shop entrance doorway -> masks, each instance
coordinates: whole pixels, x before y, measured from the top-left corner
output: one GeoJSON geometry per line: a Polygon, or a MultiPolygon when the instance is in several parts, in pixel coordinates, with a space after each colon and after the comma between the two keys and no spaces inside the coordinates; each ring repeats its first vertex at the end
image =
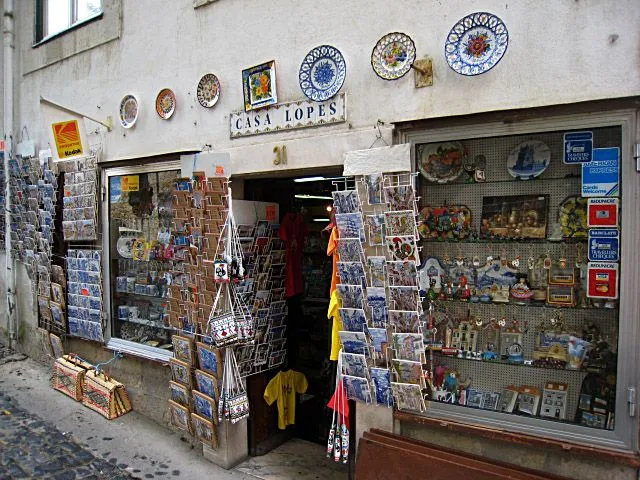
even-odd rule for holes
{"type": "Polygon", "coordinates": [[[243,179],[244,200],[277,204],[280,228],[287,229],[287,241],[299,242],[303,239],[298,256],[292,254],[287,265],[287,329],[286,336],[287,361],[282,367],[248,377],[247,386],[250,399],[251,417],[249,423],[249,455],[262,455],[288,440],[295,437],[325,446],[332,413],[326,406],[335,388],[335,371],[336,363],[329,360],[331,341],[331,323],[327,317],[332,269],[331,258],[326,255],[329,233],[325,229],[329,223],[332,211],[332,191],[336,189],[335,184],[341,177],[341,168],[325,169],[321,172],[306,171],[293,177],[280,178],[250,177],[243,179]],[[305,394],[299,395],[296,407],[295,424],[283,430],[278,429],[276,405],[268,406],[262,396],[270,380],[281,371],[289,369],[302,373],[307,378],[308,388],[305,394]]]}

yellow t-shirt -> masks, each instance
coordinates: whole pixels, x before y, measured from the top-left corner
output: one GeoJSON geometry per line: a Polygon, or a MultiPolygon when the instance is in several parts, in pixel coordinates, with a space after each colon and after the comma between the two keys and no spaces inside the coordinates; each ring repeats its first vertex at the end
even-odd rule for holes
{"type": "Polygon", "coordinates": [[[264,398],[268,405],[272,405],[277,399],[278,417],[278,425],[279,429],[285,429],[287,425],[291,425],[295,423],[295,419],[296,393],[301,394],[306,392],[308,385],[306,378],[302,373],[292,370],[280,372],[269,382],[264,393],[264,398]]]}
{"type": "Polygon", "coordinates": [[[328,312],[328,318],[333,319],[332,328],[332,336],[331,345],[330,360],[334,361],[338,361],[339,352],[342,347],[339,336],[339,331],[343,330],[342,322],[339,313],[339,308],[341,308],[341,300],[338,295],[337,290],[333,290],[331,297],[328,312]]]}

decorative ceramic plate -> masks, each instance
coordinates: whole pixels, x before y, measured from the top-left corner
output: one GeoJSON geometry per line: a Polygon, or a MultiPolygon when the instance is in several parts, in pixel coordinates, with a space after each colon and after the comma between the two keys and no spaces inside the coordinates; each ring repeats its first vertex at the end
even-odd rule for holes
{"type": "Polygon", "coordinates": [[[513,177],[525,180],[531,179],[536,177],[543,173],[549,165],[551,153],[550,149],[544,142],[537,140],[530,140],[517,145],[510,153],[507,159],[507,167],[509,172],[513,177]]]}
{"type": "Polygon", "coordinates": [[[136,239],[135,237],[121,236],[117,241],[116,245],[116,249],[119,255],[124,258],[131,259],[133,256],[133,245],[136,239]]]}
{"type": "Polygon", "coordinates": [[[416,58],[416,51],[414,42],[408,35],[398,32],[394,32],[384,36],[378,41],[373,49],[371,56],[371,62],[374,72],[380,77],[386,80],[395,80],[400,78],[406,74],[411,68],[416,58]]]}
{"type": "Polygon", "coordinates": [[[136,122],[138,118],[139,110],[139,103],[137,99],[134,95],[129,94],[122,99],[120,103],[119,113],[119,117],[121,125],[125,128],[131,128],[136,122]]]}
{"type": "Polygon", "coordinates": [[[477,12],[466,16],[455,24],[449,33],[445,45],[445,57],[450,67],[457,73],[468,76],[478,75],[487,72],[497,64],[506,52],[508,44],[508,32],[506,27],[499,17],[485,12],[477,12]]]}
{"type": "Polygon", "coordinates": [[[166,120],[170,118],[175,111],[176,105],[176,97],[174,93],[171,89],[165,88],[160,91],[156,98],[156,111],[161,118],[166,120]]]}
{"type": "Polygon", "coordinates": [[[458,142],[449,142],[445,143],[423,144],[417,146],[417,166],[422,175],[428,180],[437,183],[448,183],[457,179],[463,171],[463,161],[466,154],[464,147],[458,142]]]}
{"type": "Polygon", "coordinates": [[[344,83],[346,75],[346,63],[340,51],[334,47],[327,45],[323,45],[315,48],[308,53],[303,61],[299,71],[299,84],[305,96],[314,101],[325,101],[336,95],[344,83]]]}
{"type": "Polygon", "coordinates": [[[221,88],[220,83],[216,75],[208,73],[201,78],[197,86],[197,98],[200,105],[206,108],[211,108],[216,104],[220,96],[221,88]]]}
{"type": "Polygon", "coordinates": [[[587,199],[579,196],[570,196],[560,205],[558,217],[563,238],[588,238],[587,213],[587,199]]]}

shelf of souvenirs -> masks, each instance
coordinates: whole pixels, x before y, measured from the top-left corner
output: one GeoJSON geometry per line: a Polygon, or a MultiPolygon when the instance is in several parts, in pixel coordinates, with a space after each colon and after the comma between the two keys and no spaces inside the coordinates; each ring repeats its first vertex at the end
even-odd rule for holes
{"type": "Polygon", "coordinates": [[[510,359],[508,355],[498,355],[493,352],[465,352],[459,349],[436,346],[426,346],[425,350],[430,351],[440,356],[457,360],[461,360],[485,364],[502,365],[517,367],[542,369],[547,370],[557,370],[574,373],[600,373],[605,370],[605,367],[590,367],[580,366],[580,368],[567,368],[568,361],[547,357],[536,360],[530,359],[525,359],[520,356],[514,359],[510,359]]]}
{"type": "Polygon", "coordinates": [[[168,301],[168,297],[164,296],[153,295],[144,293],[126,292],[115,292],[115,297],[124,296],[144,297],[148,299],[153,299],[161,301],[168,301]]]}
{"type": "Polygon", "coordinates": [[[445,239],[441,238],[420,238],[419,242],[426,244],[445,244],[449,243],[462,244],[509,244],[522,243],[538,245],[552,244],[587,244],[589,240],[585,237],[574,238],[570,237],[564,238],[504,238],[500,237],[486,238],[480,238],[476,235],[464,239],[450,238],[445,239]]]}
{"type": "Polygon", "coordinates": [[[130,318],[124,319],[120,318],[119,321],[122,322],[133,323],[137,324],[151,327],[164,330],[171,331],[175,329],[169,326],[162,325],[154,321],[148,319],[138,318],[130,318]]]}
{"type": "MultiPolygon", "coordinates": [[[[448,304],[452,304],[461,305],[459,304],[476,305],[507,306],[543,308],[552,309],[560,308],[565,309],[589,311],[595,310],[618,311],[618,304],[617,300],[612,300],[608,301],[591,299],[591,303],[587,303],[579,305],[551,303],[544,301],[532,301],[526,302],[513,300],[508,302],[480,301],[469,301],[458,298],[451,298],[446,300],[434,300],[437,306],[445,307],[448,304]]],[[[423,308],[428,310],[428,305],[429,299],[425,298],[423,304],[423,308]]]]}
{"type": "Polygon", "coordinates": [[[547,177],[543,178],[537,177],[529,179],[523,179],[519,177],[496,180],[475,181],[468,177],[464,181],[458,182],[441,183],[428,181],[421,178],[422,184],[424,186],[428,186],[428,188],[440,187],[459,188],[457,187],[473,186],[478,187],[484,185],[488,185],[510,183],[519,183],[524,185],[544,183],[545,182],[570,181],[581,181],[581,173],[576,174],[568,174],[564,176],[552,177],[547,177]]]}

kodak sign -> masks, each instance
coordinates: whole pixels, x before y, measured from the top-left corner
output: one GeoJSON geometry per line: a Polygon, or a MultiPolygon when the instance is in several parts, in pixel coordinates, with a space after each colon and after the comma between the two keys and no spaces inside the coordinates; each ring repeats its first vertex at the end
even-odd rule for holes
{"type": "Polygon", "coordinates": [[[63,159],[78,156],[83,154],[83,150],[80,132],[77,120],[72,120],[52,124],[53,134],[59,159],[63,159]]]}

